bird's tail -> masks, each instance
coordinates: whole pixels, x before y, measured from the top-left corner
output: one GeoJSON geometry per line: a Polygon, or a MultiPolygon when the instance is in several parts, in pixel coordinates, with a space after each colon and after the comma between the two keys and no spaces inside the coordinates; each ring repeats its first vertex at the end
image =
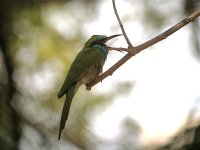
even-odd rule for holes
{"type": "Polygon", "coordinates": [[[59,133],[58,140],[60,140],[62,130],[64,129],[66,121],[67,121],[68,117],[71,104],[73,98],[76,92],[76,85],[78,84],[74,84],[72,87],[71,86],[67,92],[66,97],[62,111],[60,123],[59,133]]]}

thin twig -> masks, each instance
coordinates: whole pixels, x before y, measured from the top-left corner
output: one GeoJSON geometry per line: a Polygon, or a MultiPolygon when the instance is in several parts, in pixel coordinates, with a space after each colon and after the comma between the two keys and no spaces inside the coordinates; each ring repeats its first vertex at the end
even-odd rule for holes
{"type": "MultiPolygon", "coordinates": [[[[86,85],[86,88],[89,89],[101,81],[108,76],[113,74],[114,70],[115,71],[127,61],[133,56],[137,54],[143,50],[163,40],[172,34],[186,25],[195,19],[199,16],[200,16],[200,9],[199,9],[186,18],[181,21],[172,27],[161,34],[150,40],[136,47],[134,47],[134,51],[128,53],[115,64],[110,68],[102,74],[99,76],[94,80],[86,85]]],[[[132,48],[127,48],[127,51],[132,50],[132,48]]],[[[120,48],[124,51],[125,51],[126,48],[120,48]]],[[[113,1],[114,3],[114,0],[113,1]]]]}
{"type": "Polygon", "coordinates": [[[119,47],[121,48],[115,47],[107,47],[110,51],[113,50],[121,52],[126,52],[131,53],[132,50],[127,48],[125,48],[119,47]]]}
{"type": "Polygon", "coordinates": [[[122,23],[118,14],[115,3],[115,0],[112,0],[114,11],[118,21],[123,34],[126,41],[129,47],[133,49],[133,46],[128,37],[126,33],[122,23]]]}

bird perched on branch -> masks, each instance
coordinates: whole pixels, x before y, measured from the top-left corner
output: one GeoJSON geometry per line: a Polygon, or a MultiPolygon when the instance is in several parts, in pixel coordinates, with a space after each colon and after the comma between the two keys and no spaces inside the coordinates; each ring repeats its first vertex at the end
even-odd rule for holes
{"type": "Polygon", "coordinates": [[[61,133],[65,126],[65,124],[68,118],[71,103],[74,96],[79,87],[83,84],[87,84],[93,80],[102,72],[103,66],[107,57],[108,51],[108,47],[106,46],[106,42],[111,39],[121,35],[122,34],[116,34],[118,35],[113,35],[108,37],[104,35],[94,35],[85,43],[84,47],[78,54],[74,60],[70,68],[67,76],[58,94],[58,98],[60,98],[65,94],[66,94],[66,98],[64,104],[61,116],[60,124],[59,133],[58,139],[60,139],[61,133]]]}

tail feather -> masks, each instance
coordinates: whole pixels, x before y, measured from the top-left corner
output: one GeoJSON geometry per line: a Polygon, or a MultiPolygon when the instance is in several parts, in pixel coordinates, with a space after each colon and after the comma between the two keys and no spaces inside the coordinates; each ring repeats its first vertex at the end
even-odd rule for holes
{"type": "Polygon", "coordinates": [[[65,124],[68,118],[70,108],[72,100],[76,92],[76,85],[78,84],[76,84],[71,87],[69,89],[66,94],[66,98],[64,104],[61,116],[60,125],[59,131],[58,140],[60,140],[62,130],[65,128],[65,124]]]}

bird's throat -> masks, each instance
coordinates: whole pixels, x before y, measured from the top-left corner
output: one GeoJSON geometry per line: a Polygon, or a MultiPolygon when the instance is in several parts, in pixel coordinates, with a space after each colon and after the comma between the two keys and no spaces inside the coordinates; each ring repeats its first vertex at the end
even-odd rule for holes
{"type": "Polygon", "coordinates": [[[96,48],[100,49],[100,50],[105,56],[106,57],[107,57],[108,51],[108,49],[104,46],[97,44],[92,47],[96,48]]]}

